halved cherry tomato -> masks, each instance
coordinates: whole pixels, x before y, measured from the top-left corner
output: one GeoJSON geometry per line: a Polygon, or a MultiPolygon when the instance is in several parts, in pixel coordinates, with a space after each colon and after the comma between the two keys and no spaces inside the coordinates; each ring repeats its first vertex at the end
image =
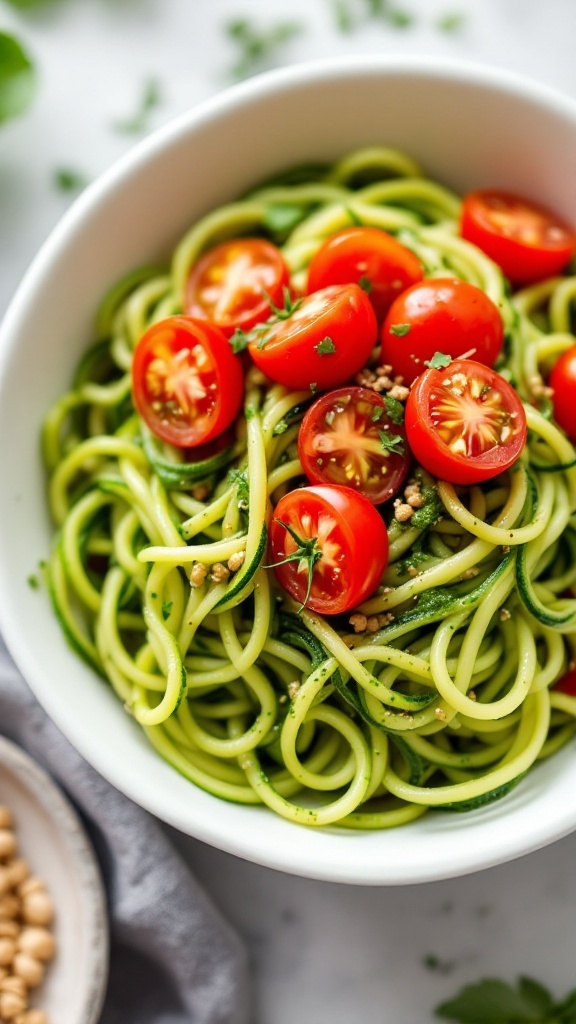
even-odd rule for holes
{"type": "Polygon", "coordinates": [[[364,291],[356,283],[328,287],[297,301],[291,313],[276,319],[274,323],[258,332],[258,338],[249,344],[249,352],[255,364],[272,380],[291,388],[321,390],[343,384],[364,366],[374,347],[377,337],[377,322],[372,306],[364,291]]]}
{"type": "Polygon", "coordinates": [[[576,668],[571,668],[566,673],[559,681],[554,684],[553,689],[564,693],[572,697],[576,697],[576,668]]]}
{"type": "Polygon", "coordinates": [[[576,346],[572,346],[560,355],[551,372],[549,379],[549,383],[554,392],[553,398],[554,416],[557,422],[573,443],[576,443],[576,346]]]}
{"type": "Polygon", "coordinates": [[[493,370],[472,360],[458,360],[441,370],[430,368],[417,379],[410,392],[406,405],[405,426],[409,444],[416,459],[434,476],[456,484],[468,485],[482,482],[508,469],[516,460],[524,448],[527,435],[526,416],[518,395],[507,381],[493,370]]]}
{"type": "MultiPolygon", "coordinates": [[[[383,396],[370,389],[350,386],[325,393],[316,400],[306,413],[301,424],[298,439],[298,453],[305,474],[312,483],[320,484],[327,483],[351,487],[366,497],[374,504],[379,504],[389,499],[399,490],[407,475],[411,463],[403,426],[390,419],[383,396]]],[[[397,403],[401,413],[403,408],[397,403]]]]}
{"type": "Polygon", "coordinates": [[[240,409],[243,393],[243,375],[240,361],[233,353],[227,338],[219,328],[209,322],[185,316],[174,316],[154,324],[143,335],[135,348],[132,365],[132,382],[134,403],[138,412],[155,435],[166,442],[179,447],[195,447],[214,438],[228,427],[240,409]]]}
{"type": "Polygon", "coordinates": [[[417,257],[393,237],[379,228],[358,226],[342,230],[329,237],[320,247],[311,260],[308,274],[307,293],[313,292],[330,285],[352,282],[360,284],[369,296],[379,322],[383,319],[392,302],[401,291],[423,278],[422,265],[417,257]]]}
{"type": "Polygon", "coordinates": [[[222,243],[207,251],[192,268],[186,285],[184,309],[187,314],[204,319],[208,319],[230,335],[238,328],[247,331],[257,324],[267,319],[271,312],[271,305],[283,306],[284,288],[289,286],[289,270],[279,249],[267,240],[254,238],[242,238],[222,243]]]}
{"type": "Polygon", "coordinates": [[[500,352],[504,336],[502,317],[496,305],[484,291],[472,284],[456,278],[431,278],[416,284],[402,293],[391,306],[381,332],[381,361],[392,365],[395,374],[402,375],[404,385],[410,385],[425,368],[425,363],[438,351],[455,359],[470,354],[473,360],[493,366],[500,352]]]}
{"type": "Polygon", "coordinates": [[[471,193],[464,198],[462,210],[461,231],[463,238],[475,244],[499,265],[504,273],[512,282],[522,284],[551,276],[562,270],[570,260],[576,248],[576,234],[564,221],[553,212],[531,200],[499,190],[484,189],[471,193]]]}
{"type": "Polygon", "coordinates": [[[323,614],[338,614],[354,607],[374,592],[382,577],[388,559],[388,537],[384,522],[375,508],[366,498],[349,488],[333,486],[312,486],[295,489],[282,497],[275,508],[270,528],[270,546],[275,576],[282,587],[297,601],[311,610],[323,614]]]}

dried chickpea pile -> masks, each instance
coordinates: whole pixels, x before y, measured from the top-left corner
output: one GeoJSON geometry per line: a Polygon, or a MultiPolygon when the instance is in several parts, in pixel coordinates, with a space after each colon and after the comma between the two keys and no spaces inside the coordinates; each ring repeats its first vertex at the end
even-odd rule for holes
{"type": "Polygon", "coordinates": [[[42,982],[48,962],[54,957],[55,939],[49,928],[54,916],[53,904],[41,879],[31,874],[27,862],[19,856],[10,810],[0,804],[0,1024],[47,1024],[47,1016],[43,1011],[29,1006],[29,993],[42,982]]]}

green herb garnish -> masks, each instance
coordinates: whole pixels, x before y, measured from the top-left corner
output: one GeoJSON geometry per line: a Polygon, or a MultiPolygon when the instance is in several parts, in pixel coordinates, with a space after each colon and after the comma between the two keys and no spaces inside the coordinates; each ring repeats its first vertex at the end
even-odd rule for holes
{"type": "Polygon", "coordinates": [[[436,21],[436,27],[441,31],[448,33],[457,32],[462,28],[466,20],[466,16],[461,12],[451,12],[443,15],[436,21]]]}
{"type": "Polygon", "coordinates": [[[68,168],[59,168],[54,171],[54,183],[59,190],[65,192],[75,192],[83,190],[88,183],[88,179],[81,172],[68,168]]]}
{"type": "Polygon", "coordinates": [[[31,102],[35,91],[36,81],[33,64],[16,38],[4,32],[0,32],[0,123],[22,114],[27,108],[31,102]]]}
{"type": "Polygon", "coordinates": [[[150,114],[162,103],[162,96],[160,86],[156,79],[149,79],[144,83],[138,106],[134,114],[128,118],[114,122],[114,130],[127,134],[143,134],[149,129],[150,114]]]}
{"type": "Polygon", "coordinates": [[[172,609],[173,605],[173,601],[165,601],[162,605],[162,616],[164,620],[168,619],[172,609]]]}
{"type": "Polygon", "coordinates": [[[366,276],[361,276],[358,281],[358,285],[364,290],[366,294],[370,294],[373,288],[371,280],[366,276]]]}
{"type": "Polygon", "coordinates": [[[240,79],[245,78],[272,64],[283,46],[302,31],[302,25],[297,22],[280,22],[265,29],[257,27],[252,20],[245,18],[238,18],[229,22],[224,26],[227,35],[237,46],[239,50],[239,57],[232,66],[230,73],[233,78],[240,79]]]}
{"type": "Polygon", "coordinates": [[[425,360],[424,365],[438,370],[446,368],[452,362],[452,358],[448,355],[437,351],[430,360],[425,360]]]}
{"type": "Polygon", "coordinates": [[[399,400],[394,398],[387,394],[384,394],[384,400],[387,416],[395,425],[401,425],[404,421],[404,406],[399,400]]]}
{"type": "Polygon", "coordinates": [[[318,344],[314,346],[315,350],[319,356],[324,356],[330,354],[332,354],[337,351],[336,346],[333,341],[329,336],[324,337],[318,344]]]}
{"type": "Polygon", "coordinates": [[[409,333],[411,329],[411,324],[407,323],[398,323],[390,326],[390,330],[392,334],[399,337],[403,337],[409,333]]]}
{"type": "Polygon", "coordinates": [[[515,987],[503,981],[489,978],[463,988],[455,998],[439,1005],[435,1011],[437,1017],[463,1024],[576,1024],[576,989],[569,993],[563,1000],[556,1002],[549,990],[538,981],[521,975],[515,987]]]}
{"type": "Polygon", "coordinates": [[[403,437],[399,434],[395,434],[389,431],[380,431],[379,436],[380,442],[384,451],[404,455],[405,451],[405,446],[403,437]]]}

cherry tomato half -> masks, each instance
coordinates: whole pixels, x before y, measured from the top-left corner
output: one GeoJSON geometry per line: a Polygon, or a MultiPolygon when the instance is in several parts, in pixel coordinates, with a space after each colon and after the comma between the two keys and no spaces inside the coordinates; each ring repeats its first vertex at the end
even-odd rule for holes
{"type": "Polygon", "coordinates": [[[456,484],[468,485],[482,482],[506,470],[516,461],[526,442],[527,432],[525,411],[517,394],[508,382],[493,370],[472,360],[457,360],[442,370],[430,368],[417,379],[410,392],[406,406],[405,425],[409,444],[416,459],[433,475],[456,484]]]}
{"type": "Polygon", "coordinates": [[[474,192],[466,196],[463,201],[461,227],[462,237],[475,244],[501,267],[504,274],[514,283],[526,283],[554,275],[564,268],[576,250],[576,233],[551,211],[530,200],[503,191],[486,189],[474,192]]]}
{"type": "Polygon", "coordinates": [[[240,409],[243,393],[243,375],[239,359],[233,353],[227,338],[220,329],[207,321],[184,316],[174,316],[154,324],[143,335],[135,348],[132,365],[132,385],[134,402],[138,412],[153,433],[166,442],[179,447],[195,447],[214,438],[228,427],[240,409]]]}
{"type": "Polygon", "coordinates": [[[425,361],[430,360],[438,350],[454,359],[470,354],[473,360],[493,366],[500,352],[504,336],[502,317],[496,305],[483,290],[458,278],[431,278],[416,284],[401,294],[391,306],[381,332],[381,361],[392,365],[395,374],[402,375],[404,384],[409,385],[425,370],[425,361]]]}
{"type": "Polygon", "coordinates": [[[321,484],[326,483],[351,487],[366,497],[374,504],[380,504],[398,492],[406,477],[411,463],[403,426],[393,422],[387,411],[384,398],[372,389],[350,386],[326,393],[316,400],[306,413],[301,424],[298,440],[298,453],[304,471],[311,483],[321,484]]]}
{"type": "Polygon", "coordinates": [[[576,346],[572,346],[560,355],[551,372],[549,379],[549,383],[554,392],[553,398],[554,416],[557,422],[573,443],[576,443],[576,346]]]}
{"type": "Polygon", "coordinates": [[[572,697],[576,697],[576,669],[572,668],[567,671],[564,676],[562,676],[560,680],[554,684],[553,689],[564,693],[572,697]]]}
{"type": "Polygon", "coordinates": [[[374,347],[377,337],[377,322],[372,306],[364,291],[355,283],[328,287],[303,298],[296,303],[294,310],[288,316],[280,318],[260,333],[260,337],[249,344],[249,352],[255,364],[272,380],[291,388],[321,390],[343,384],[364,366],[374,347]]]}
{"type": "Polygon", "coordinates": [[[214,322],[229,336],[236,329],[249,330],[256,324],[267,319],[271,312],[271,304],[281,307],[284,303],[284,288],[289,285],[289,271],[278,248],[266,240],[254,238],[240,238],[220,244],[206,252],[192,268],[186,285],[184,309],[187,314],[214,322]]]}
{"type": "Polygon", "coordinates": [[[392,302],[400,292],[423,278],[422,264],[414,254],[385,231],[375,227],[352,227],[340,231],[329,237],[320,247],[312,259],[309,267],[307,293],[313,292],[330,285],[352,282],[360,284],[368,294],[380,323],[383,319],[392,302]]]}
{"type": "Polygon", "coordinates": [[[275,575],[279,583],[294,599],[313,611],[322,614],[338,614],[354,607],[374,592],[382,577],[388,559],[388,538],[385,524],[374,506],[360,494],[347,487],[327,486],[312,486],[295,489],[282,497],[275,508],[270,528],[270,546],[275,575]]]}

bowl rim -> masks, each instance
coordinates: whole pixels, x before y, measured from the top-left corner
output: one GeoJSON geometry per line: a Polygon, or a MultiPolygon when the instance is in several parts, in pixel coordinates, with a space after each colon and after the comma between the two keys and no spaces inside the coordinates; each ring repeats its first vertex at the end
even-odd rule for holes
{"type": "MultiPolygon", "coordinates": [[[[121,183],[144,170],[149,160],[209,121],[285,91],[335,79],[389,75],[409,77],[427,76],[444,82],[463,82],[514,96],[572,120],[576,128],[576,102],[555,88],[517,73],[468,60],[410,55],[349,55],[304,62],[260,74],[217,93],[167,122],[119,158],[79,195],[44,241],[17,289],[0,326],[0,393],[7,365],[35,291],[51,264],[81,230],[84,222],[121,183]]],[[[217,848],[259,864],[299,876],[363,885],[409,884],[451,878],[508,861],[556,841],[576,829],[576,808],[562,807],[543,835],[533,836],[506,834],[496,851],[478,853],[471,845],[456,852],[449,867],[438,864],[413,867],[385,864],[368,867],[360,859],[325,859],[323,841],[313,853],[305,842],[299,850],[287,843],[281,850],[264,848],[243,830],[224,830],[209,819],[194,820],[194,831],[189,834],[217,848]]],[[[178,816],[166,811],[158,800],[148,796],[127,770],[115,764],[113,771],[107,762],[105,746],[93,738],[87,729],[79,738],[75,726],[76,712],[59,699],[57,689],[46,688],[38,674],[33,653],[12,640],[19,613],[10,600],[10,583],[0,562],[0,625],[7,648],[47,713],[86,760],[115,787],[162,820],[180,830],[187,831],[178,816]]]]}

